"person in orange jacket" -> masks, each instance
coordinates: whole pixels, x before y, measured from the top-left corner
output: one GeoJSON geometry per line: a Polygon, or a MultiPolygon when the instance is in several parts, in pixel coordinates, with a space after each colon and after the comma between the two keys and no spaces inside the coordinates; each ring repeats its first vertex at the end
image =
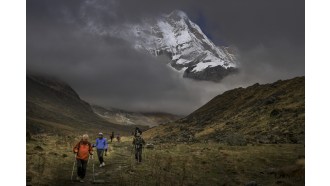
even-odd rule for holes
{"type": "Polygon", "coordinates": [[[84,182],[83,180],[85,176],[87,167],[87,163],[89,158],[89,155],[93,155],[93,148],[91,143],[89,142],[88,141],[88,135],[86,134],[85,133],[82,137],[81,141],[77,143],[73,149],[73,152],[76,153],[77,171],[77,176],[78,174],[77,180],[81,181],[79,182],[84,182]]]}

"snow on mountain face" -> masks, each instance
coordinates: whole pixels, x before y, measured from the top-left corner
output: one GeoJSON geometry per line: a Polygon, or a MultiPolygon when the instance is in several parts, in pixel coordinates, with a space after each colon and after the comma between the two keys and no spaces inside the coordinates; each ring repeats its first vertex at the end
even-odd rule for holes
{"type": "Polygon", "coordinates": [[[169,14],[153,19],[143,20],[142,24],[130,25],[125,25],[125,28],[113,35],[118,36],[132,43],[133,47],[139,50],[147,50],[153,55],[157,56],[163,54],[168,55],[171,61],[169,64],[179,72],[184,72],[183,77],[191,78],[201,80],[219,81],[227,75],[236,71],[238,67],[235,53],[231,52],[230,48],[222,46],[218,47],[210,40],[207,37],[202,31],[198,25],[192,22],[184,12],[176,10],[169,14]]]}

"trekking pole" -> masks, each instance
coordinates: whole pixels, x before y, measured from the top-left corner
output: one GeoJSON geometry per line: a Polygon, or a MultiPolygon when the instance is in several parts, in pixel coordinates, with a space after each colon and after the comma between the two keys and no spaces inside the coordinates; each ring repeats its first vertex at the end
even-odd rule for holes
{"type": "Polygon", "coordinates": [[[87,164],[87,168],[88,168],[90,163],[89,162],[91,159],[91,154],[88,158],[87,164]]]}
{"type": "Polygon", "coordinates": [[[143,161],[146,161],[145,156],[146,158],[146,155],[144,151],[145,151],[145,147],[143,145],[142,149],[141,154],[142,152],[143,161]]]}
{"type": "Polygon", "coordinates": [[[94,169],[94,164],[93,155],[91,155],[91,157],[93,164],[93,182],[95,182],[95,178],[94,169]]]}
{"type": "Polygon", "coordinates": [[[134,145],[132,145],[131,148],[131,167],[133,167],[134,161],[134,145]]]}
{"type": "Polygon", "coordinates": [[[72,178],[73,178],[73,174],[76,161],[77,154],[75,154],[74,162],[71,176],[71,181],[73,181],[72,178]]]}

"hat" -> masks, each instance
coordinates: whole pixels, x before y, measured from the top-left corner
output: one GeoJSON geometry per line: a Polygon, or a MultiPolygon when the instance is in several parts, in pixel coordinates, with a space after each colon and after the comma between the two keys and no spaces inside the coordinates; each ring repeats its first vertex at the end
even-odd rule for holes
{"type": "Polygon", "coordinates": [[[84,139],[88,139],[89,138],[88,134],[85,134],[81,137],[84,139]]]}
{"type": "Polygon", "coordinates": [[[98,135],[102,135],[103,137],[103,133],[101,132],[100,131],[98,135]]]}

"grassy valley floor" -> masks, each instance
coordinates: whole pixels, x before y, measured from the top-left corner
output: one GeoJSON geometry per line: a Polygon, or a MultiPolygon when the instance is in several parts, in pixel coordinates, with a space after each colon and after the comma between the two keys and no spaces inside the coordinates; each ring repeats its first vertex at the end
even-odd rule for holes
{"type": "MultiPolygon", "coordinates": [[[[155,144],[153,149],[144,149],[143,156],[143,163],[137,164],[134,159],[131,142],[132,137],[123,137],[121,142],[115,142],[109,143],[110,150],[105,158],[106,167],[99,168],[96,152],[94,159],[88,163],[87,174],[84,183],[71,182],[70,178],[74,160],[74,155],[72,152],[72,147],[80,138],[73,136],[59,136],[35,135],[27,143],[27,185],[93,185],[93,163],[94,161],[95,179],[100,185],[128,185],[130,186],[141,185],[241,185],[257,183],[259,185],[304,185],[304,145],[298,144],[281,144],[246,146],[230,146],[217,143],[194,143],[190,144],[180,143],[171,143],[155,144]]],[[[91,142],[93,143],[96,136],[91,136],[91,142]]],[[[76,176],[76,172],[74,172],[74,180],[76,176]]]]}

